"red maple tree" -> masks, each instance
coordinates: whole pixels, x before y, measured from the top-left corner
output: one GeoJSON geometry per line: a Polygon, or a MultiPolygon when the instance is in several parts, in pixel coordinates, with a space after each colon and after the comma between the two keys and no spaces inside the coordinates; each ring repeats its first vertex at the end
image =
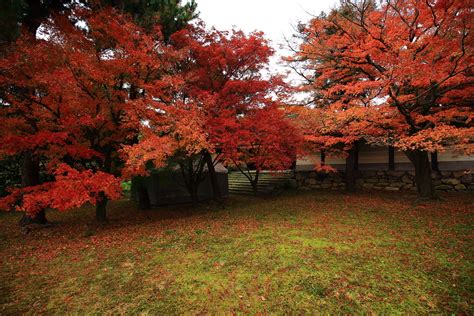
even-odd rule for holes
{"type": "Polygon", "coordinates": [[[221,143],[222,149],[223,160],[232,167],[237,168],[249,181],[255,194],[258,194],[258,182],[260,173],[265,170],[276,171],[291,169],[296,160],[297,152],[301,144],[301,138],[296,128],[292,124],[291,120],[283,109],[279,109],[275,106],[270,105],[263,108],[258,108],[241,117],[237,117],[232,120],[225,120],[220,127],[224,139],[221,143]]]}
{"type": "MultiPolygon", "coordinates": [[[[265,78],[261,72],[268,66],[269,57],[274,53],[261,33],[246,34],[241,31],[234,30],[227,32],[212,29],[207,31],[204,25],[196,25],[195,27],[180,31],[171,36],[170,43],[182,58],[176,63],[173,71],[182,80],[174,85],[171,97],[163,102],[148,118],[148,131],[144,131],[140,143],[126,149],[129,156],[128,164],[129,168],[146,172],[145,167],[151,161],[156,168],[170,163],[177,165],[181,172],[193,202],[197,202],[197,187],[203,180],[206,167],[210,174],[212,182],[215,163],[222,161],[223,157],[229,158],[235,135],[230,125],[258,109],[275,103],[272,98],[279,97],[284,91],[281,78],[265,78]]],[[[254,126],[256,122],[249,122],[254,113],[245,121],[254,126]]],[[[214,195],[218,187],[216,182],[214,188],[214,195]]],[[[245,127],[239,123],[239,128],[245,127]]],[[[243,157],[235,158],[240,161],[243,157]]]]}
{"type": "Polygon", "coordinates": [[[166,47],[160,47],[160,36],[158,30],[155,36],[147,35],[125,17],[116,13],[112,8],[94,12],[86,10],[76,13],[75,19],[87,23],[85,28],[71,23],[71,17],[55,14],[44,26],[44,38],[33,45],[26,34],[17,41],[10,54],[0,61],[0,81],[3,104],[0,114],[4,123],[1,128],[2,143],[0,149],[3,156],[27,151],[47,161],[47,168],[54,177],[53,181],[27,188],[14,190],[12,195],[3,199],[4,208],[13,206],[16,201],[13,197],[23,197],[19,208],[33,213],[45,207],[66,209],[90,202],[97,205],[97,220],[105,221],[107,200],[120,197],[120,178],[122,171],[122,162],[119,152],[123,145],[132,143],[141,128],[142,118],[150,110],[146,102],[157,102],[149,98],[135,99],[130,97],[132,86],[148,91],[157,96],[165,94],[166,89],[175,82],[163,75],[173,54],[167,55],[166,47]]]}
{"type": "Polygon", "coordinates": [[[303,40],[298,53],[289,60],[303,67],[299,69],[309,83],[302,89],[310,92],[316,106],[326,108],[329,116],[339,116],[342,111],[353,110],[357,119],[347,123],[347,131],[355,131],[350,127],[352,123],[359,124],[364,120],[369,129],[357,131],[355,135],[371,142],[392,145],[404,151],[415,167],[417,188],[421,196],[433,196],[434,192],[428,155],[431,151],[442,151],[449,147],[472,155],[474,134],[472,105],[474,92],[472,76],[473,52],[472,24],[474,20],[470,2],[465,0],[443,1],[417,1],[413,0],[389,1],[378,4],[372,1],[343,1],[340,7],[329,14],[314,18],[303,30],[303,40]]]}

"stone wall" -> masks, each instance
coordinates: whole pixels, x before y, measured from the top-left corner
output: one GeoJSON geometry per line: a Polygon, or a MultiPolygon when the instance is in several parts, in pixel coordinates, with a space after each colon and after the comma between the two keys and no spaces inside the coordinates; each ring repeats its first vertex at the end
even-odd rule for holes
{"type": "MultiPolygon", "coordinates": [[[[416,192],[416,187],[414,181],[414,171],[382,171],[364,170],[362,171],[357,171],[356,183],[356,187],[360,189],[374,189],[390,191],[411,190],[416,192]]],[[[297,171],[295,174],[297,188],[302,190],[319,189],[343,189],[345,185],[342,172],[325,174],[314,171],[297,171]]],[[[474,191],[474,175],[472,171],[432,171],[433,182],[437,190],[448,191],[474,191]]]]}

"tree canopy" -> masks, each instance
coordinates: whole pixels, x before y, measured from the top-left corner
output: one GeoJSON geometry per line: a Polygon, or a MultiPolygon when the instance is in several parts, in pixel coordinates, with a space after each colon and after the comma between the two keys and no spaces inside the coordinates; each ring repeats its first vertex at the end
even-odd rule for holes
{"type": "MultiPolygon", "coordinates": [[[[316,131],[316,138],[322,134],[347,140],[361,138],[371,143],[387,144],[403,150],[416,167],[418,190],[423,195],[433,195],[429,171],[428,152],[441,151],[450,146],[461,152],[472,154],[474,133],[472,107],[474,87],[472,77],[473,54],[472,49],[472,28],[473,14],[469,1],[383,1],[379,3],[363,0],[359,1],[342,1],[340,7],[329,14],[314,18],[303,28],[303,41],[298,51],[289,61],[300,65],[308,83],[300,89],[310,92],[315,106],[324,109],[325,115],[344,122],[345,127],[328,134],[328,128],[337,126],[325,120],[316,131]]],[[[319,111],[313,111],[314,116],[322,117],[319,111]]],[[[330,136],[329,145],[335,141],[330,136]]]]}

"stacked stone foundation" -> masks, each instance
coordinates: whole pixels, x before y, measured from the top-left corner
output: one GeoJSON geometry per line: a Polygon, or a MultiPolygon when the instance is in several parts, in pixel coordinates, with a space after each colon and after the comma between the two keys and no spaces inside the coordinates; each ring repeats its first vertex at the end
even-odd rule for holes
{"type": "MultiPolygon", "coordinates": [[[[361,170],[356,172],[356,188],[363,189],[393,191],[416,191],[415,181],[415,171],[383,171],[361,170]]],[[[345,187],[344,172],[339,172],[326,174],[314,171],[297,171],[295,174],[297,188],[302,190],[319,189],[342,189],[345,187]]],[[[474,171],[468,170],[466,171],[432,171],[432,179],[436,190],[443,191],[474,191],[474,171]]]]}

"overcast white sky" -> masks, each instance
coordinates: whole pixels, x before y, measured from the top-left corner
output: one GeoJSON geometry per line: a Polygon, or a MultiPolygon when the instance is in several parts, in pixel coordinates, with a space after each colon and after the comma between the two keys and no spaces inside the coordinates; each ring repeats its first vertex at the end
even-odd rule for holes
{"type": "MultiPolygon", "coordinates": [[[[263,31],[268,39],[272,41],[272,46],[276,49],[279,56],[288,54],[280,46],[285,44],[284,37],[290,37],[294,32],[294,26],[300,21],[306,22],[311,18],[310,14],[317,15],[322,11],[327,11],[335,6],[340,1],[336,0],[196,0],[200,17],[209,27],[214,26],[218,29],[224,30],[232,28],[234,26],[246,32],[250,32],[256,30],[263,31]]],[[[272,61],[272,67],[276,67],[278,57],[272,61]]],[[[278,67],[280,71],[283,68],[278,67]]]]}

